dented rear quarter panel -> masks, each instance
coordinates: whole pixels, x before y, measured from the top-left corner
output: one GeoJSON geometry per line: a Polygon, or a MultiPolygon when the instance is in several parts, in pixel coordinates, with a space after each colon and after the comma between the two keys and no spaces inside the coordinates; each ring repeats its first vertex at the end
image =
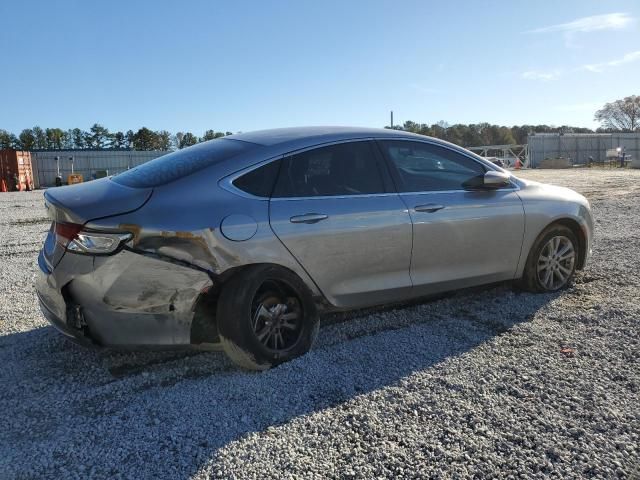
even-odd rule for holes
{"type": "Polygon", "coordinates": [[[187,345],[191,343],[191,324],[194,314],[195,303],[202,291],[213,285],[210,277],[204,272],[124,250],[114,256],[94,257],[93,268],[87,274],[75,275],[69,286],[69,294],[72,300],[82,305],[83,313],[92,335],[99,343],[106,346],[187,345]]]}
{"type": "Polygon", "coordinates": [[[157,255],[168,260],[175,260],[210,273],[214,279],[235,267],[265,263],[280,265],[293,271],[304,281],[314,296],[321,296],[318,288],[305,271],[274,234],[269,223],[269,201],[239,196],[218,187],[218,181],[231,173],[269,158],[264,153],[244,159],[231,167],[224,162],[168,184],[154,188],[150,198],[143,207],[133,212],[88,222],[87,228],[102,230],[124,230],[135,234],[129,245],[132,250],[142,254],[157,255]],[[241,241],[231,240],[224,235],[221,229],[222,221],[233,214],[236,228],[243,228],[242,221],[246,222],[246,230],[256,231],[251,237],[241,241]]]}

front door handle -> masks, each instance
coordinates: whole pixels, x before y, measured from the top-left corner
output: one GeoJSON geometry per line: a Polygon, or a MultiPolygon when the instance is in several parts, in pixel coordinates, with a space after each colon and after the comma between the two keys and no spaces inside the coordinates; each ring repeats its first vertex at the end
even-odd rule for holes
{"type": "Polygon", "coordinates": [[[445,207],[446,206],[438,204],[430,203],[429,204],[419,205],[413,208],[417,212],[423,212],[432,213],[445,208],[445,207]]]}
{"type": "Polygon", "coordinates": [[[314,213],[307,213],[307,214],[290,217],[290,223],[301,223],[312,224],[328,219],[328,215],[324,214],[314,213]]]}

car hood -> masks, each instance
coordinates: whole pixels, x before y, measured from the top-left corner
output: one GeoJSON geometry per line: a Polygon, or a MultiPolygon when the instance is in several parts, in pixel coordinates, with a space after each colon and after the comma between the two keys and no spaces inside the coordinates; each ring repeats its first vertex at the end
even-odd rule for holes
{"type": "Polygon", "coordinates": [[[558,201],[576,202],[590,209],[589,201],[581,194],[569,188],[538,182],[532,180],[517,178],[520,188],[526,191],[528,195],[534,196],[543,199],[550,199],[558,201]]]}

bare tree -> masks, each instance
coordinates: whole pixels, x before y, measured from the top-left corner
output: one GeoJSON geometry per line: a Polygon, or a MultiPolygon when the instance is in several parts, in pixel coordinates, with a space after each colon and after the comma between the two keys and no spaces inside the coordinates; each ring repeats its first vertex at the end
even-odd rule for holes
{"type": "Polygon", "coordinates": [[[602,123],[605,128],[632,132],[636,130],[640,127],[640,96],[633,95],[620,100],[605,104],[603,108],[597,111],[594,118],[598,121],[602,123]]]}

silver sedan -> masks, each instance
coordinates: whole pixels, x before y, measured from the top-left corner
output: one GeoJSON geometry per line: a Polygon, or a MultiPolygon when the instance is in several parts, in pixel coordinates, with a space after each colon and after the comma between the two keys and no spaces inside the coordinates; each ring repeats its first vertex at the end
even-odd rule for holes
{"type": "Polygon", "coordinates": [[[461,288],[510,280],[533,292],[551,292],[564,288],[586,263],[591,250],[593,223],[588,201],[572,190],[524,181],[467,150],[436,139],[392,130],[319,127],[268,130],[229,136],[177,151],[112,177],[78,185],[48,189],[44,195],[52,224],[39,257],[40,274],[36,288],[44,316],[64,334],[81,343],[115,348],[184,347],[207,349],[221,346],[234,361],[247,369],[266,369],[309,351],[319,329],[319,311],[355,308],[397,302],[461,288]]]}

